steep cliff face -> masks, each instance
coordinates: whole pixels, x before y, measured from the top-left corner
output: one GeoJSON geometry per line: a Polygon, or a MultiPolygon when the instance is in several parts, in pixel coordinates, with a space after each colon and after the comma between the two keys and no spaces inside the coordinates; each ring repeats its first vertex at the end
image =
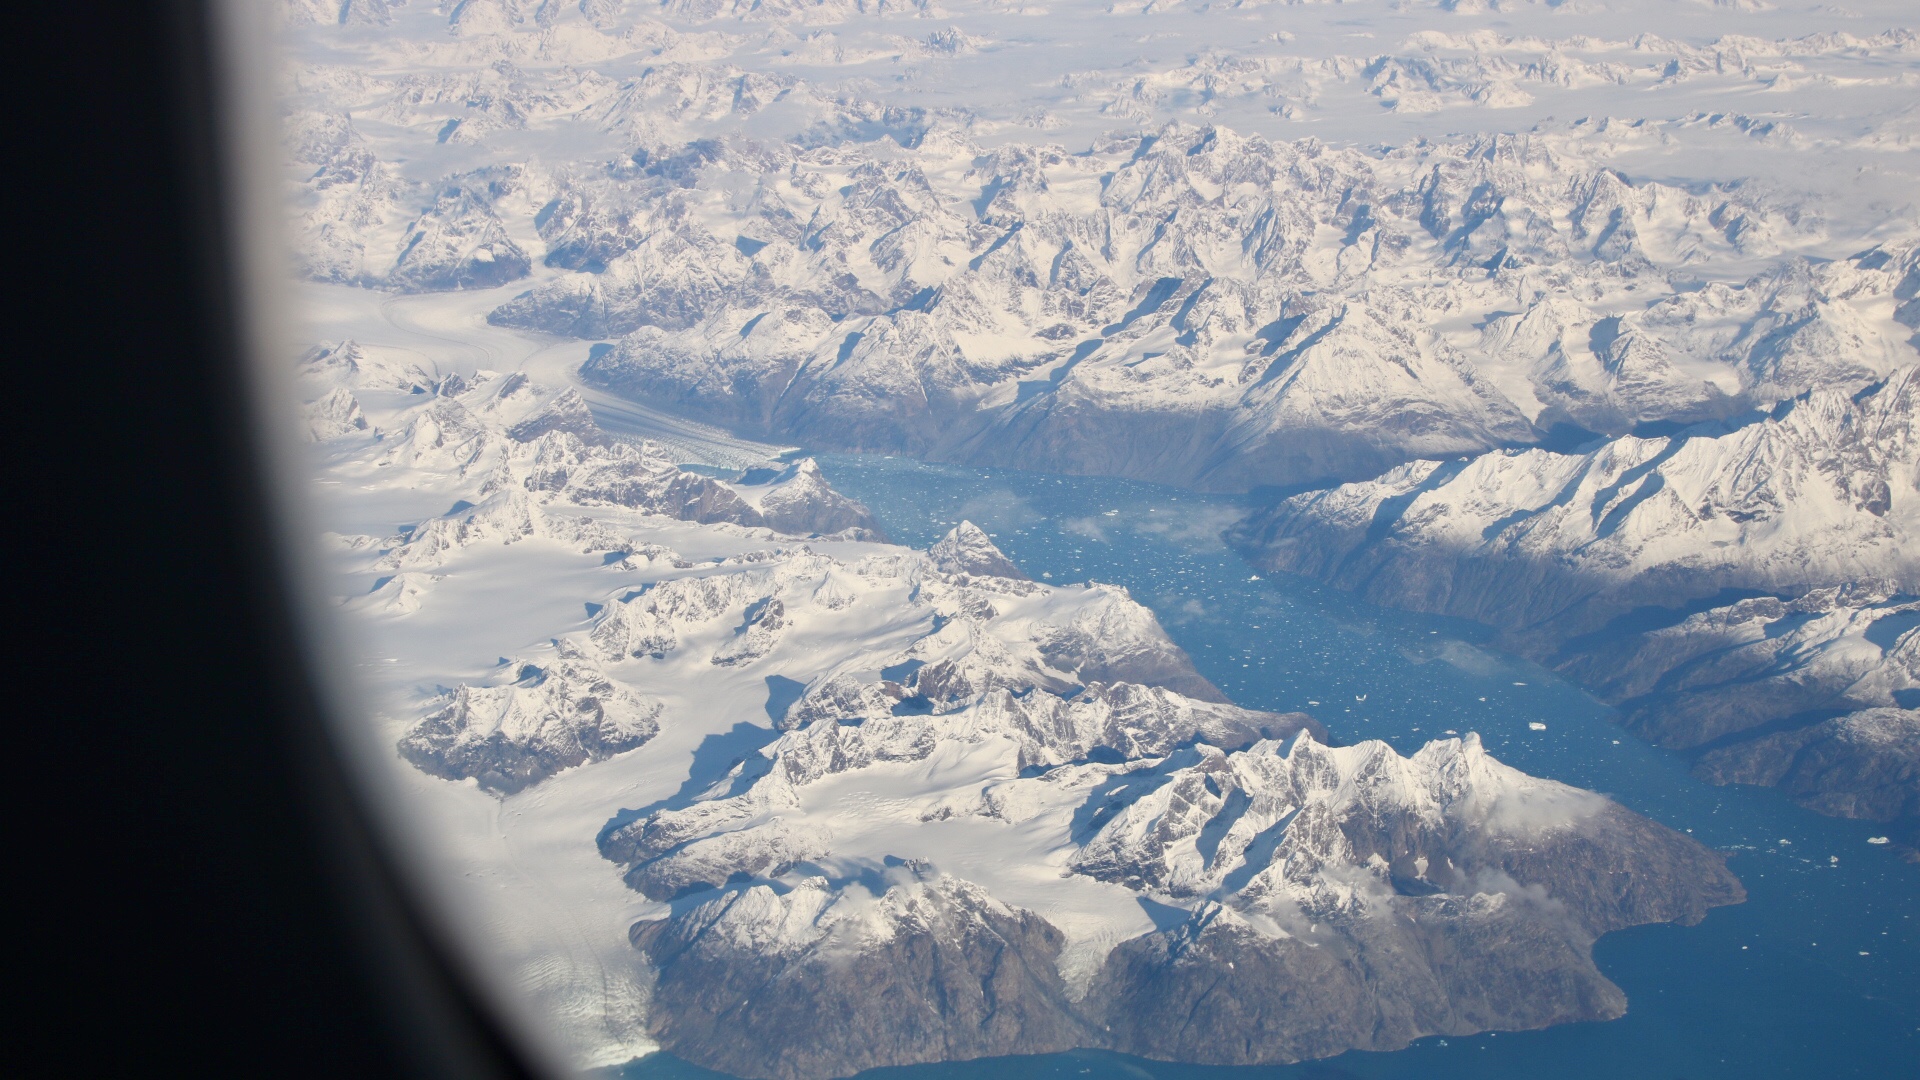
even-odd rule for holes
{"type": "Polygon", "coordinates": [[[970,521],[963,521],[948,535],[928,550],[938,569],[953,574],[981,575],[1018,580],[1030,580],[992,542],[986,533],[970,521]]]}
{"type": "Polygon", "coordinates": [[[1920,637],[1908,632],[1920,622],[1920,606],[1889,583],[1816,588],[1790,600],[1764,596],[1709,609],[1664,627],[1584,643],[1560,662],[1565,670],[1623,708],[1628,727],[1661,744],[1690,749],[1773,728],[1811,715],[1880,706],[1911,700],[1920,682],[1920,637]]]}

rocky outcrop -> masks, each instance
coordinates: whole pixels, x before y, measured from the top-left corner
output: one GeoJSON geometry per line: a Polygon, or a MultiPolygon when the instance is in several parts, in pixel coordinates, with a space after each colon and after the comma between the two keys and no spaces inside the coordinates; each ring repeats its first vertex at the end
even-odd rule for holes
{"type": "Polygon", "coordinates": [[[865,506],[833,489],[813,458],[801,458],[757,484],[747,484],[744,477],[733,486],[752,500],[766,525],[780,532],[798,536],[833,536],[884,542],[886,535],[880,523],[865,506]]]}
{"type": "Polygon", "coordinates": [[[969,521],[963,521],[929,549],[929,555],[943,572],[955,574],[982,575],[1024,581],[1030,579],[1009,560],[980,528],[969,521]]]}
{"type": "Polygon", "coordinates": [[[535,784],[564,769],[596,761],[639,747],[658,733],[660,705],[623,688],[589,665],[566,662],[539,667],[529,664],[508,664],[510,684],[489,686],[463,684],[442,697],[432,713],[416,724],[398,744],[401,755],[425,772],[450,779],[474,779],[482,789],[503,797],[535,784]]]}

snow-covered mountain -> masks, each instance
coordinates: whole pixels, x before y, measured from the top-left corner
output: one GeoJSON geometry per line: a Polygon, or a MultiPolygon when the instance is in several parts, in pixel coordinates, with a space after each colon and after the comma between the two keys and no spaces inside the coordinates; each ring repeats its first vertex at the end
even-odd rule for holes
{"type": "Polygon", "coordinates": [[[473,777],[482,788],[507,794],[535,784],[561,769],[603,759],[639,747],[658,732],[659,705],[622,688],[589,666],[565,662],[544,668],[530,664],[517,666],[510,676],[512,684],[492,686],[462,685],[444,696],[444,706],[417,724],[399,746],[403,756],[426,772],[452,779],[473,777]]]}
{"type": "Polygon", "coordinates": [[[659,972],[650,1030],[675,1054],[739,1076],[800,1080],[916,1061],[1102,1046],[1160,1059],[1227,1064],[1304,1060],[1355,1047],[1392,1050],[1419,1036],[1611,1018],[1624,1011],[1624,996],[1594,968],[1586,950],[1601,932],[1646,921],[1697,921],[1708,907],[1743,896],[1717,856],[1596,796],[1518,774],[1487,757],[1474,736],[1432,743],[1409,759],[1376,742],[1330,749],[1306,733],[1229,752],[1205,743],[1144,761],[1066,765],[1029,777],[1014,772],[1019,723],[989,700],[966,715],[814,723],[765,748],[704,799],[610,834],[609,852],[636,865],[629,879],[663,901],[660,918],[636,924],[633,940],[659,972]]]}
{"type": "MultiPolygon", "coordinates": [[[[1814,389],[1858,389],[1913,361],[1916,221],[1898,182],[1879,188],[1897,118],[1863,141],[1855,106],[1793,117],[1725,112],[1722,95],[1811,79],[1866,88],[1920,77],[1913,33],[1610,39],[1580,13],[1558,12],[1529,35],[1465,28],[1458,10],[1380,54],[1335,57],[1295,42],[1294,30],[1129,62],[1136,75],[1071,71],[1060,81],[929,108],[957,71],[996,71],[1082,15],[1030,19],[1021,44],[982,30],[1008,19],[1002,5],[473,4],[439,10],[355,7],[340,18],[391,22],[377,37],[338,27],[291,76],[304,264],[312,277],[395,290],[483,289],[526,278],[527,289],[492,310],[497,324],[603,342],[582,374],[594,384],[763,437],[989,464],[1127,476],[1226,490],[1362,479],[1402,462],[1736,415],[1814,389]],[[1475,114],[1457,136],[1335,139],[1308,125],[1321,113],[1364,128],[1392,115],[1457,109],[1475,114]],[[1493,122],[1486,109],[1532,111],[1552,97],[1613,102],[1666,109],[1656,116],[1493,122]],[[1861,189],[1858,207],[1826,196],[1835,183],[1861,189]]],[[[1149,4],[1169,43],[1203,29],[1149,4]]],[[[1078,43],[1091,56],[1117,22],[1078,43]]]]}
{"type": "MultiPolygon", "coordinates": [[[[1319,577],[1383,603],[1474,618],[1502,629],[1513,648],[1552,663],[1626,710],[1627,725],[1662,744],[1689,749],[1823,720],[1834,711],[1912,705],[1920,696],[1914,597],[1920,593],[1915,541],[1920,512],[1920,444],[1915,441],[1916,369],[1909,366],[1857,393],[1816,390],[1735,425],[1702,425],[1668,437],[1611,439],[1581,454],[1515,449],[1462,460],[1412,462],[1373,480],[1287,498],[1244,523],[1236,539],[1260,566],[1319,577]]],[[[1824,788],[1809,804],[1828,809],[1905,805],[1824,788]]],[[[1920,794],[1920,775],[1899,768],[1907,753],[1891,738],[1858,751],[1891,753],[1897,782],[1920,794]]],[[[1708,765],[1704,774],[1724,778],[1761,774],[1708,765]]],[[[1823,783],[1844,786],[1847,773],[1830,772],[1823,783]]]]}
{"type": "Polygon", "coordinates": [[[743,1077],[823,1078],[883,1065],[1091,1046],[1207,1063],[1291,1061],[1447,1034],[1619,1016],[1625,999],[1591,962],[1597,936],[1643,922],[1691,921],[1744,895],[1720,855],[1591,793],[1526,776],[1491,759],[1471,734],[1401,757],[1382,742],[1335,748],[1317,720],[1232,705],[1123,588],[1031,581],[980,528],[963,520],[927,552],[878,543],[876,526],[806,459],[722,481],[680,468],[598,426],[578,396],[512,373],[437,377],[385,350],[345,343],[311,351],[299,369],[316,417],[352,401],[363,426],[313,431],[321,478],[346,519],[403,504],[449,506],[386,535],[336,531],[329,548],[345,580],[363,584],[343,607],[391,668],[381,700],[391,753],[419,773],[410,797],[426,819],[488,821],[461,864],[491,927],[512,927],[512,960],[586,1060],[618,1060],[653,1046],[743,1077]],[[1169,1023],[1185,993],[1247,971],[1200,1026],[1169,1023]],[[526,872],[542,891],[517,906],[496,891],[526,872]],[[850,514],[868,523],[824,532],[850,514]]]}
{"type": "Polygon", "coordinates": [[[1361,477],[1399,461],[1537,441],[1559,425],[1620,434],[1646,422],[1717,418],[1817,387],[1861,387],[1916,355],[1886,314],[1905,265],[1882,253],[1838,265],[1813,263],[1779,240],[1811,229],[1774,204],[1730,188],[1694,193],[1627,181],[1579,156],[1578,140],[1540,135],[1491,137],[1380,154],[1243,136],[1219,127],[1171,127],[1070,154],[1064,147],[992,150],[931,132],[905,161],[898,152],[804,153],[716,144],[701,151],[698,174],[728,192],[751,185],[749,201],[649,178],[600,178],[545,222],[551,239],[575,247],[588,235],[605,269],[558,277],[495,311],[502,324],[589,337],[628,336],[582,369],[589,381],[746,430],[830,446],[1237,489],[1361,477]],[[1739,282],[1688,292],[1675,276],[1760,260],[1774,267],[1739,282]],[[1436,333],[1447,320],[1476,324],[1470,336],[1436,333]]]}
{"type": "Polygon", "coordinates": [[[303,361],[302,376],[310,387],[332,386],[304,408],[313,438],[329,442],[353,434],[372,444],[372,465],[441,471],[463,479],[479,479],[476,498],[395,538],[382,558],[389,570],[424,566],[477,535],[556,535],[578,540],[587,550],[620,551],[627,543],[578,518],[557,518],[542,509],[548,505],[617,506],[697,522],[728,522],[801,536],[826,535],[882,540],[881,530],[866,508],[830,489],[812,459],[775,463],[727,482],[676,467],[654,445],[614,439],[601,429],[577,391],[535,385],[523,374],[480,373],[470,380],[455,375],[436,381],[413,369],[367,364],[364,352],[352,341],[315,350],[303,361]],[[353,388],[431,396],[430,403],[406,413],[404,427],[392,433],[368,427],[353,388]]]}
{"type": "Polygon", "coordinates": [[[583,1065],[615,1065],[657,1048],[738,1076],[810,1080],[886,1065],[1086,1047],[1207,1064],[1295,1061],[1449,1034],[1618,1017],[1625,997],[1592,963],[1595,938],[1628,925],[1688,921],[1743,895],[1719,855],[1600,796],[1518,773],[1466,735],[1401,755],[1378,741],[1344,746],[1313,717],[1235,706],[1122,588],[1035,582],[961,514],[926,552],[899,547],[794,444],[1275,494],[1235,538],[1260,566],[1317,576],[1379,601],[1478,618],[1621,706],[1635,731],[1696,753],[1702,777],[1777,785],[1823,813],[1914,819],[1919,589],[1910,549],[1920,474],[1912,433],[1920,306],[1920,221],[1913,202],[1920,44],[1902,7],[1656,2],[1304,4],[972,0],[285,0],[288,187],[298,268],[334,326],[298,370],[327,548],[405,823],[468,936],[583,1065]]]}

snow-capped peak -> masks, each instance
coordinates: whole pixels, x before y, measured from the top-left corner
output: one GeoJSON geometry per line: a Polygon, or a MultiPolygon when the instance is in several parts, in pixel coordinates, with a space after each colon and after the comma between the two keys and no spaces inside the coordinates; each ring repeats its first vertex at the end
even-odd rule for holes
{"type": "Polygon", "coordinates": [[[1030,579],[1016,567],[981,529],[970,521],[962,520],[928,551],[938,569],[946,573],[982,575],[1024,581],[1030,579]]]}

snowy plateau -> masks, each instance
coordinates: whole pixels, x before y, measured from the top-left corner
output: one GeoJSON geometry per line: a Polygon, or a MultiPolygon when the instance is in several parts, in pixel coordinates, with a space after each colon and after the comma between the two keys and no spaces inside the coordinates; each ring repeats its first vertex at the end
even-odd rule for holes
{"type": "Polygon", "coordinates": [[[822,1080],[880,1066],[1093,1047],[1192,1063],[1291,1062],[1451,1035],[1620,1017],[1628,1003],[1591,959],[1600,935],[1649,922],[1692,923],[1745,895],[1720,854],[1597,795],[1506,767],[1470,732],[1403,754],[1305,716],[1235,706],[1122,587],[1034,581],[968,521],[924,551],[898,545],[801,450],[879,453],[1247,493],[1256,507],[1227,537],[1256,567],[1315,577],[1381,603],[1475,619],[1620,708],[1629,730],[1689,754],[1711,782],[1775,785],[1819,813],[1886,821],[1920,839],[1920,444],[1913,425],[1920,386],[1920,38],[1901,4],[1795,7],[1744,0],[1026,3],[1021,0],[286,0],[286,162],[300,300],[322,335],[295,368],[326,550],[375,721],[368,753],[459,931],[533,1017],[534,1037],[578,1065],[613,1065],[658,1049],[739,1077],[822,1080]]]}

